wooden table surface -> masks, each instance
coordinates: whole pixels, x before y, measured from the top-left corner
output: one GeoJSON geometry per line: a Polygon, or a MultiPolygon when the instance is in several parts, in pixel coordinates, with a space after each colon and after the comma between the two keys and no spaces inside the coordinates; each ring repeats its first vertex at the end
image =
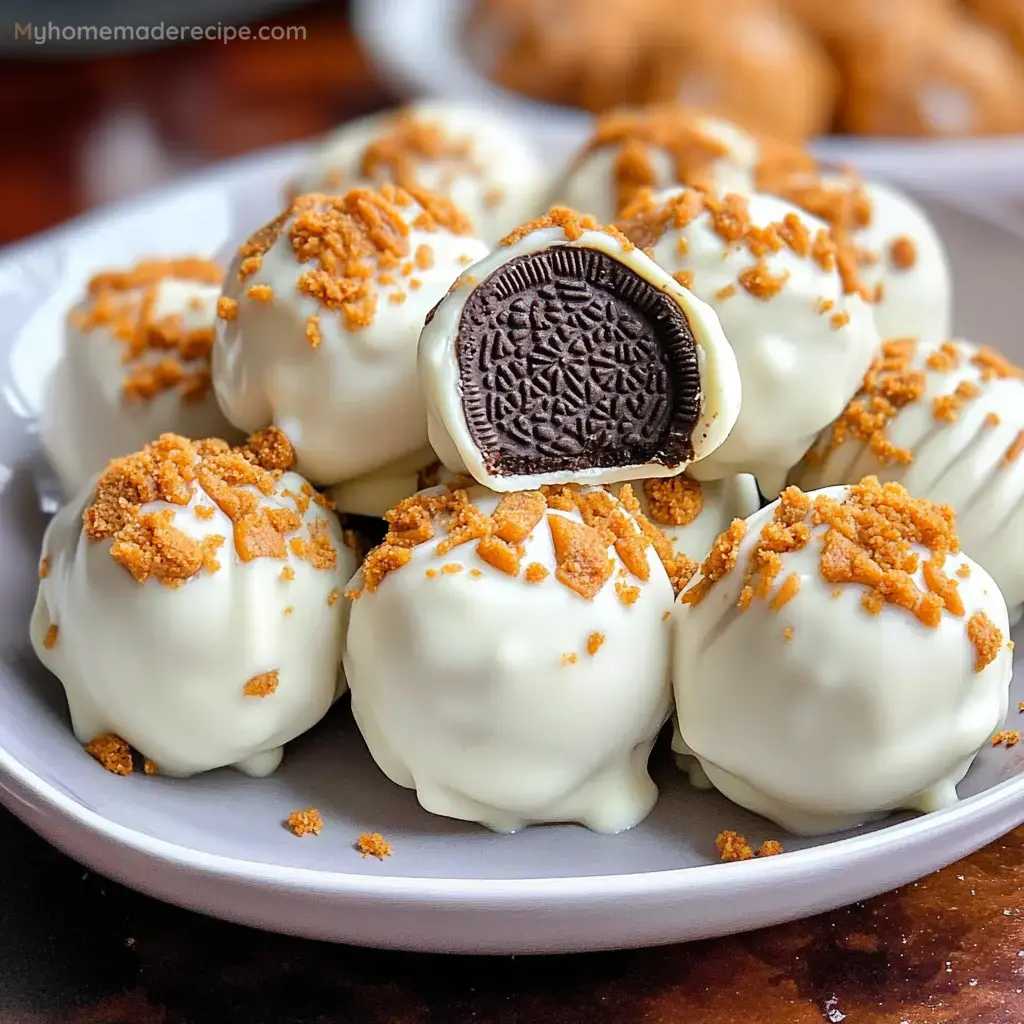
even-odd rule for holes
{"type": "MultiPolygon", "coordinates": [[[[663,949],[555,958],[454,958],[374,952],[301,941],[240,928],[165,906],[86,872],[0,811],[0,1020],[5,1024],[574,1024],[981,1024],[1024,1021],[1024,828],[964,861],[894,893],[819,917],[743,936],[663,949]]],[[[373,81],[346,28],[343,8],[336,4],[296,11],[279,22],[307,25],[307,40],[299,43],[191,44],[163,52],[55,64],[6,61],[0,68],[0,243],[40,231],[96,203],[247,149],[308,136],[390,100],[373,81]]]]}

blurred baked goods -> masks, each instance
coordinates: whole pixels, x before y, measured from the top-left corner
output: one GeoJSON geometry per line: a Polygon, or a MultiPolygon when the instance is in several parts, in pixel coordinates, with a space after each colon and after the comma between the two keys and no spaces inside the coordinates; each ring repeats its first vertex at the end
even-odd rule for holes
{"type": "Polygon", "coordinates": [[[600,112],[625,105],[674,102],[784,140],[799,141],[830,130],[876,135],[961,136],[1024,131],[1024,2],[1020,0],[866,0],[724,0],[713,5],[686,0],[475,0],[465,26],[465,43],[471,62],[501,86],[531,97],[600,112]]]}

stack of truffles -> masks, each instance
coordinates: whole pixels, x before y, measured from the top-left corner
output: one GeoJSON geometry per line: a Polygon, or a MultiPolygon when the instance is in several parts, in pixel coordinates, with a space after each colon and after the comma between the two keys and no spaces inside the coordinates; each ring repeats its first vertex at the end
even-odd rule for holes
{"type": "Polygon", "coordinates": [[[430,811],[509,832],[537,822],[576,822],[607,833],[639,824],[658,798],[647,761],[659,732],[675,716],[674,749],[693,780],[797,833],[830,832],[902,808],[941,808],[1006,715],[1012,660],[1010,621],[1024,601],[1024,376],[994,350],[950,337],[951,279],[942,243],[924,213],[897,191],[819,166],[806,151],[666,106],[608,115],[558,182],[545,181],[540,160],[493,112],[430,103],[343,127],[286,190],[284,211],[244,241],[226,272],[186,257],[96,275],[69,318],[65,359],[54,376],[42,436],[70,499],[45,534],[32,636],[39,657],[64,683],[77,739],[110,771],[184,776],[228,765],[259,776],[349,688],[353,716],[378,766],[430,811]]]}

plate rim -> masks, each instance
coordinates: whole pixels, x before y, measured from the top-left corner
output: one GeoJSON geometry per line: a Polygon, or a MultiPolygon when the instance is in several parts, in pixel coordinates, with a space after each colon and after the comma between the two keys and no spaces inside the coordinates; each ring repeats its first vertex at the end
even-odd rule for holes
{"type": "MultiPolygon", "coordinates": [[[[488,901],[513,904],[525,897],[560,896],[564,899],[639,896],[653,892],[678,894],[693,889],[712,891],[726,879],[751,883],[755,876],[768,882],[795,874],[827,874],[832,867],[848,868],[858,860],[874,855],[878,847],[899,849],[909,839],[919,846],[947,833],[974,826],[980,833],[985,822],[999,818],[1017,803],[1018,822],[1024,822],[1024,772],[946,808],[914,817],[865,833],[773,857],[733,863],[715,863],[653,871],[549,877],[494,878],[445,877],[357,873],[291,866],[237,858],[195,849],[118,823],[65,794],[0,746],[0,776],[7,776],[54,811],[94,835],[160,861],[213,877],[227,877],[234,881],[269,883],[292,890],[315,890],[360,898],[389,899],[397,896],[457,901],[487,896],[488,901]]],[[[19,802],[29,802],[0,785],[0,797],[9,795],[19,802]]]]}

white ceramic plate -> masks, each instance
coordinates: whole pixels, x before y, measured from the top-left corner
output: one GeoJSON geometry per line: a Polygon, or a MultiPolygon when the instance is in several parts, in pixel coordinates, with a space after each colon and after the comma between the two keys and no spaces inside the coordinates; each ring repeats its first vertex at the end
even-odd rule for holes
{"type": "MultiPolygon", "coordinates": [[[[771,924],[851,902],[921,876],[985,844],[1024,819],[1024,748],[984,750],[960,788],[961,804],[928,817],[903,817],[824,839],[783,838],[785,856],[734,864],[715,864],[714,837],[722,828],[738,829],[756,843],[780,831],[717,796],[690,789],[661,748],[654,761],[663,796],[651,817],[630,833],[607,838],[573,826],[539,827],[508,837],[424,813],[411,792],[390,785],[363,748],[344,701],[313,732],[290,747],[280,772],[264,781],[223,770],[187,781],[107,774],[85,755],[71,735],[60,685],[36,663],[26,635],[45,520],[38,496],[51,494],[34,430],[44,378],[56,355],[62,315],[91,271],[149,254],[216,253],[276,212],[280,183],[301,158],[298,148],[255,155],[78,221],[0,254],[0,791],[2,802],[42,835],[93,869],[160,898],[236,921],[310,937],[408,949],[486,952],[552,952],[654,944],[712,936],[771,924]],[[280,825],[289,812],[317,806],[327,822],[320,837],[296,839],[280,825]],[[394,845],[394,856],[383,862],[361,859],[352,844],[363,831],[381,831],[394,845]]],[[[958,327],[974,338],[994,341],[1018,359],[1024,356],[1013,283],[1024,280],[1024,241],[967,213],[931,206],[950,248],[959,287],[958,327]]],[[[1024,689],[1024,671],[1014,685],[1008,727],[1013,728],[1024,689]]]]}
{"type": "MultiPolygon", "coordinates": [[[[471,64],[460,43],[461,29],[471,0],[354,0],[352,7],[355,30],[376,68],[401,95],[413,96],[424,94],[464,100],[484,98],[498,105],[559,158],[567,157],[587,135],[591,117],[580,110],[538,102],[495,86],[471,64]]],[[[835,136],[822,139],[813,146],[823,160],[856,164],[866,175],[887,178],[911,188],[955,194],[968,189],[992,197],[1024,199],[1021,170],[1024,165],[1024,135],[958,140],[924,140],[835,136]]],[[[1012,215],[1024,226],[1024,205],[1012,215]]]]}

